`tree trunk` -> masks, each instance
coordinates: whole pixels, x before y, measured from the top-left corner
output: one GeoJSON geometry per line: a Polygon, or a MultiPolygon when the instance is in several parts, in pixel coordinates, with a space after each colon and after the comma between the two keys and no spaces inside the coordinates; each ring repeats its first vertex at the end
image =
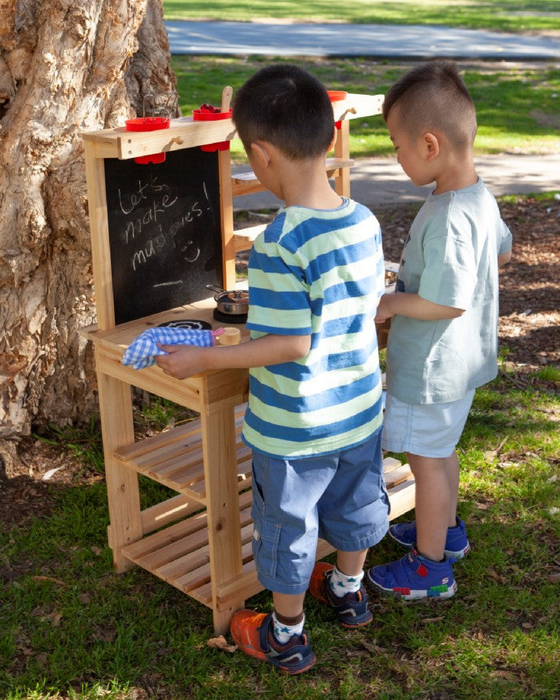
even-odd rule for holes
{"type": "Polygon", "coordinates": [[[79,336],[79,329],[95,321],[82,132],[122,126],[126,118],[142,113],[143,100],[151,114],[177,115],[176,81],[170,67],[169,47],[163,24],[162,0],[0,0],[0,457],[14,452],[9,443],[51,422],[60,425],[85,419],[95,407],[95,383],[90,346],[79,336]]]}

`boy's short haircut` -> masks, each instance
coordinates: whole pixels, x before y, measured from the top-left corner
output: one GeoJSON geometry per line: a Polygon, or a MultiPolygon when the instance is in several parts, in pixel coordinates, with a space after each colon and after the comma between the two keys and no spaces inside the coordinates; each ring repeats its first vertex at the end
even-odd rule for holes
{"type": "Polygon", "coordinates": [[[477,127],[475,106],[455,62],[446,60],[436,60],[418,65],[403,76],[390,88],[385,97],[383,108],[383,116],[386,122],[392,109],[397,106],[402,127],[406,130],[411,138],[419,138],[424,133],[432,131],[442,131],[455,148],[464,149],[471,147],[475,139],[477,127]]]}
{"type": "Polygon", "coordinates": [[[262,141],[271,143],[291,160],[301,160],[323,156],[328,150],[334,135],[334,117],[331,101],[325,88],[319,80],[306,71],[292,64],[275,64],[262,69],[250,78],[236,93],[233,108],[233,120],[245,148],[248,153],[253,142],[262,141]]]}

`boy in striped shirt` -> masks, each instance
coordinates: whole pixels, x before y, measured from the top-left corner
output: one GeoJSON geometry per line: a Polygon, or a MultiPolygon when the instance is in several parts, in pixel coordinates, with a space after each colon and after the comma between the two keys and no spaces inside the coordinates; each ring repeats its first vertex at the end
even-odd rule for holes
{"type": "Polygon", "coordinates": [[[236,95],[232,116],[257,179],[286,204],[255,242],[248,265],[250,343],[222,348],[164,346],[170,354],[157,358],[158,365],[178,379],[215,368],[250,368],[250,395],[242,438],[253,449],[253,549],[259,580],[273,594],[274,612],[269,615],[248,610],[237,611],[230,626],[233,638],[242,651],[294,675],[307,670],[316,662],[304,625],[303,603],[306,591],[333,608],[341,625],[352,628],[370,623],[372,618],[362,580],[366,552],[384,536],[388,528],[388,499],[384,484],[381,452],[382,394],[374,316],[385,283],[380,226],[369,209],[339,195],[331,188],[325,170],[325,157],[336,135],[332,106],[324,86],[306,71],[286,63],[266,67],[249,79],[236,95]],[[318,536],[324,538],[337,549],[337,564],[315,563],[318,536]]]}

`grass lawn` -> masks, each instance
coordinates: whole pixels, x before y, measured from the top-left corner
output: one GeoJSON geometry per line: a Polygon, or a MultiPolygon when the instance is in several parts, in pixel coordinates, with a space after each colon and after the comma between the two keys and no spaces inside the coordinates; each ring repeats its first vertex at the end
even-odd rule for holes
{"type": "MultiPolygon", "coordinates": [[[[460,64],[468,87],[477,106],[479,129],[475,145],[477,153],[560,153],[560,65],[555,63],[521,64],[505,64],[498,62],[471,62],[460,64]]],[[[187,115],[206,101],[219,105],[222,87],[229,84],[235,90],[261,66],[281,59],[217,57],[198,57],[172,56],[172,65],[177,77],[182,113],[187,115]]],[[[411,64],[350,59],[333,59],[312,58],[291,61],[314,73],[330,89],[369,94],[384,93],[394,81],[408,69],[411,64]]],[[[351,151],[353,158],[393,154],[393,147],[381,116],[351,121],[351,151]]],[[[244,160],[244,153],[239,139],[232,142],[232,156],[237,160],[244,160]]]]}
{"type": "MultiPolygon", "coordinates": [[[[107,515],[106,489],[99,460],[100,439],[91,428],[81,438],[73,431],[58,431],[51,439],[99,479],[94,483],[69,485],[57,493],[54,512],[42,518],[31,518],[24,526],[0,532],[0,568],[10,573],[0,578],[0,697],[6,700],[65,698],[220,700],[294,699],[379,700],[558,700],[560,684],[560,633],[558,611],[559,535],[557,468],[560,451],[560,398],[551,387],[560,380],[558,368],[548,367],[520,381],[513,367],[503,364],[498,380],[478,392],[460,447],[462,470],[459,513],[467,520],[473,552],[455,567],[459,593],[450,601],[409,604],[372,595],[373,625],[354,631],[343,630],[334,622],[331,612],[312,599],[306,602],[307,623],[319,661],[314,669],[299,677],[289,678],[240,654],[210,649],[206,642],[213,636],[211,611],[139,568],[121,576],[113,574],[106,537],[107,515]]],[[[157,401],[136,415],[137,423],[161,428],[174,414],[173,406],[157,401]]],[[[387,538],[369,553],[368,566],[400,556],[398,546],[387,538]]],[[[163,497],[158,487],[143,480],[144,506],[163,497]]],[[[271,608],[270,596],[264,592],[248,601],[249,605],[265,611],[271,608]]]]}
{"type": "Polygon", "coordinates": [[[308,22],[339,22],[387,24],[436,24],[467,28],[499,30],[514,32],[560,30],[560,13],[557,0],[463,0],[451,3],[446,0],[394,0],[388,3],[377,0],[346,0],[340,3],[329,0],[308,0],[302,3],[295,0],[207,0],[199,2],[191,0],[164,0],[164,11],[166,19],[249,21],[253,19],[265,19],[308,22]]]}

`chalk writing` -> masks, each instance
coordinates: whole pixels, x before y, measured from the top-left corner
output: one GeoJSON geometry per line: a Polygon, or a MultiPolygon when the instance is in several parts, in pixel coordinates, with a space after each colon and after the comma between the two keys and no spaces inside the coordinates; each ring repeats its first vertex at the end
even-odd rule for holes
{"type": "Polygon", "coordinates": [[[105,159],[105,173],[113,289],[116,322],[120,323],[205,298],[208,294],[206,284],[222,285],[222,255],[219,165],[216,153],[203,152],[197,147],[168,152],[165,163],[142,165],[131,160],[105,159]]]}
{"type": "MultiPolygon", "coordinates": [[[[118,199],[121,212],[126,215],[132,213],[139,204],[148,199],[149,193],[156,192],[158,193],[164,190],[169,190],[169,186],[164,184],[160,184],[157,177],[152,177],[149,181],[143,182],[139,179],[137,189],[132,193],[125,196],[120,188],[118,190],[118,199]]],[[[171,204],[178,198],[176,197],[171,204]]]]}

